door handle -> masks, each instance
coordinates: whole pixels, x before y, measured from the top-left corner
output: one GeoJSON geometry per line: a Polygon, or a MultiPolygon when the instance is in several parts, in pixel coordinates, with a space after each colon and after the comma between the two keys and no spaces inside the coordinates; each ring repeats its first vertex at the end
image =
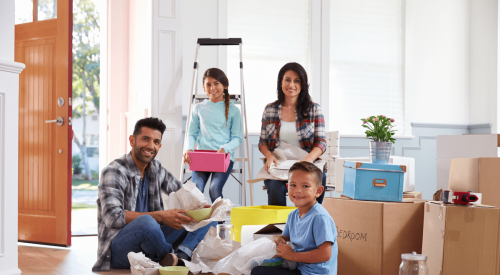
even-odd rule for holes
{"type": "Polygon", "coordinates": [[[378,187],[386,187],[387,183],[387,180],[385,179],[373,179],[373,186],[378,187]]]}
{"type": "Polygon", "coordinates": [[[55,120],[46,120],[45,123],[57,123],[58,126],[62,126],[64,122],[64,119],[61,117],[59,117],[55,120]]]}

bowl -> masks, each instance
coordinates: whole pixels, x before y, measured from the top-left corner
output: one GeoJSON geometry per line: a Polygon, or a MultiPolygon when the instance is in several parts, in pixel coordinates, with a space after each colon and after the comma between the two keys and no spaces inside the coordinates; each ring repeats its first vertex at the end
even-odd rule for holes
{"type": "Polygon", "coordinates": [[[187,275],[189,271],[189,268],[184,266],[170,266],[168,267],[160,267],[159,269],[159,273],[162,275],[187,275]]]}
{"type": "Polygon", "coordinates": [[[210,218],[213,209],[211,208],[203,208],[201,209],[189,211],[186,212],[187,215],[195,219],[197,223],[198,222],[210,218]]]}

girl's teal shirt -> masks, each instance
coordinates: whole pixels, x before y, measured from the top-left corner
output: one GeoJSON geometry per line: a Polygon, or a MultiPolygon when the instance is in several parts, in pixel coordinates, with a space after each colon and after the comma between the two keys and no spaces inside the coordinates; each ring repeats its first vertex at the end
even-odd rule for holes
{"type": "Polygon", "coordinates": [[[191,121],[188,134],[187,150],[194,150],[195,143],[197,143],[197,149],[204,150],[218,150],[222,147],[226,153],[230,153],[230,158],[234,163],[234,151],[242,142],[242,132],[241,117],[239,109],[230,101],[227,124],[226,127],[225,106],[225,101],[215,103],[207,99],[196,105],[191,115],[191,121]]]}

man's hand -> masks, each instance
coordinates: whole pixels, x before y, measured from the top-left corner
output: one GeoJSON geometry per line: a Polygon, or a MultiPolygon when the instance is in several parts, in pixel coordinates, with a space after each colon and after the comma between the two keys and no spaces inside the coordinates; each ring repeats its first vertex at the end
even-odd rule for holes
{"type": "Polygon", "coordinates": [[[211,205],[207,205],[209,204],[203,206],[205,207],[202,208],[209,208],[213,206],[211,205]]]}
{"type": "Polygon", "coordinates": [[[177,209],[169,209],[171,210],[159,211],[157,212],[158,218],[157,220],[165,225],[166,225],[177,230],[182,228],[182,224],[187,224],[191,222],[195,222],[195,219],[192,218],[188,216],[181,214],[187,212],[187,210],[177,209]]]}
{"type": "Polygon", "coordinates": [[[293,256],[295,252],[293,250],[289,245],[281,243],[281,244],[278,245],[276,249],[277,251],[277,256],[290,261],[293,261],[293,256]]]}

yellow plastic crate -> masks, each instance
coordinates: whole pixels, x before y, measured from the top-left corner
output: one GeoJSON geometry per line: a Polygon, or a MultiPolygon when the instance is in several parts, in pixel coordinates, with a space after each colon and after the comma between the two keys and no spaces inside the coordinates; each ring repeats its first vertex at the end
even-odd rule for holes
{"type": "Polygon", "coordinates": [[[269,205],[263,205],[259,206],[236,207],[231,210],[231,222],[234,226],[234,240],[240,242],[241,240],[241,229],[243,225],[263,225],[275,223],[286,223],[289,213],[296,209],[296,207],[277,206],[269,205]]]}

